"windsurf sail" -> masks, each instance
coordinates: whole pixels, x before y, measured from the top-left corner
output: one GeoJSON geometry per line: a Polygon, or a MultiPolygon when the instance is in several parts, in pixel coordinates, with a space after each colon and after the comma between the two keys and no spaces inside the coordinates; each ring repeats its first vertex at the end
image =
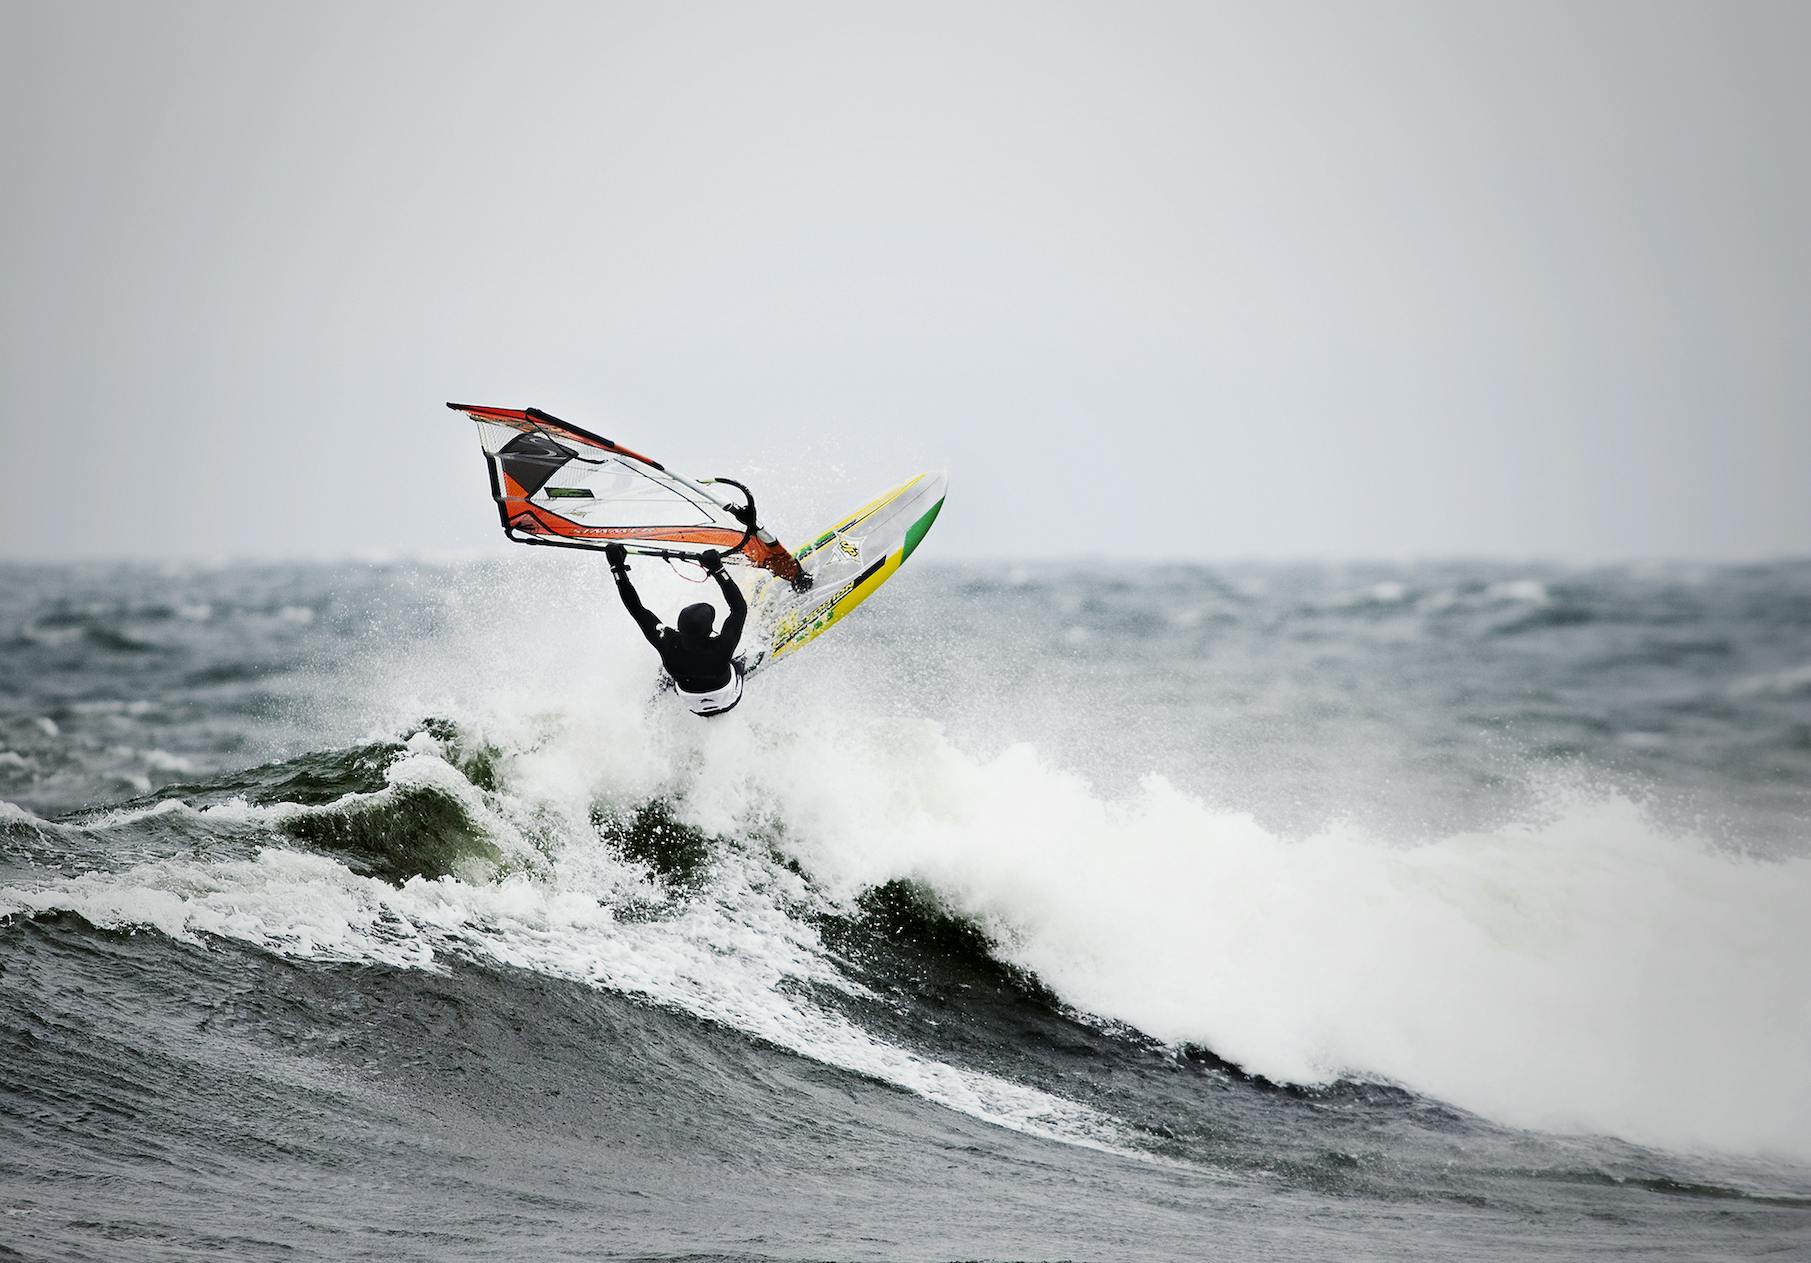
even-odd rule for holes
{"type": "Polygon", "coordinates": [[[535,408],[513,409],[448,403],[476,422],[505,536],[517,542],[601,550],[619,542],[628,552],[694,561],[706,550],[717,550],[727,561],[739,557],[796,585],[806,582],[798,562],[756,519],[752,495],[740,484],[726,479],[695,481],[669,471],[661,463],[535,408]],[[739,495],[717,492],[718,485],[734,488],[739,495]]]}

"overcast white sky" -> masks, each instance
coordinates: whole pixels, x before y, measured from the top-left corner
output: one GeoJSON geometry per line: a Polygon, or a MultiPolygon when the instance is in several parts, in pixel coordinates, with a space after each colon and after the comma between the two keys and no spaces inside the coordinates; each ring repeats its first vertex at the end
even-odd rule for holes
{"type": "Polygon", "coordinates": [[[0,52],[0,382],[5,391],[0,555],[34,558],[503,550],[472,427],[443,400],[539,405],[697,474],[754,474],[771,526],[792,536],[919,467],[948,465],[952,496],[934,541],[943,555],[1752,555],[1811,552],[1811,4],[1462,4],[47,4],[10,2],[0,52]]]}

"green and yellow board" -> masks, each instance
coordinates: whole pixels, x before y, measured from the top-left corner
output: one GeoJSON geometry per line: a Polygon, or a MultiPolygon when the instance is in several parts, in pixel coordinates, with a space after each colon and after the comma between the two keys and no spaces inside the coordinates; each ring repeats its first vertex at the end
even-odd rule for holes
{"type": "Polygon", "coordinates": [[[762,574],[750,596],[752,632],[746,642],[760,647],[749,654],[745,670],[750,673],[767,661],[785,657],[817,638],[890,579],[914,550],[935,521],[944,503],[948,477],[941,473],[921,474],[856,510],[794,554],[813,583],[803,592],[769,574],[762,574]]]}

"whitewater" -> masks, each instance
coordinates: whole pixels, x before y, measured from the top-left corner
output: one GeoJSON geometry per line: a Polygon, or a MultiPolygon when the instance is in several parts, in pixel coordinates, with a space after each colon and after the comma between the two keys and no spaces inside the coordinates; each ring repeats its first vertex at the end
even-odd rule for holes
{"type": "MultiPolygon", "coordinates": [[[[1195,1227],[1243,1217],[1233,1258],[1289,1241],[1302,1256],[1350,1257],[1406,1202],[1441,1218],[1430,1253],[1485,1256],[1508,1224],[1575,1227],[1529,1251],[1640,1247],[1746,1254],[1806,1241],[1811,1228],[1811,996],[1801,966],[1811,953],[1811,567],[1275,566],[1087,569],[927,566],[751,691],[732,720],[701,724],[652,696],[653,664],[596,574],[561,557],[448,565],[14,571],[9,577],[0,766],[0,929],[11,1023],[24,1032],[69,1021],[55,998],[79,979],[103,1034],[109,1009],[168,1015],[212,987],[237,1011],[289,969],[307,970],[307,1018],[241,1017],[224,1025],[300,1079],[379,1100],[321,1122],[312,1145],[417,1146],[412,1112],[473,1108],[442,1080],[394,1070],[459,1049],[545,1096],[603,1074],[658,1080],[615,1114],[655,1113],[609,1147],[645,1183],[635,1152],[706,1165],[713,1140],[654,1141],[676,1064],[719,1085],[705,1111],[729,1150],[789,1161],[802,1126],[833,1154],[887,1141],[905,1193],[871,1221],[875,1256],[941,1255],[979,1240],[996,1253],[1187,1255],[1195,1227]],[[460,1013],[512,1011],[533,979],[540,1024],[653,1023],[666,1054],[573,1040],[527,1057],[536,1014],[477,1054],[455,1029],[393,1037],[371,1018],[450,987],[460,1013]],[[1016,1209],[941,1241],[908,1207],[951,1197],[949,1165],[1016,1209]],[[1306,1197],[1334,1219],[1325,1242],[1288,1235],[1306,1197]],[[143,951],[143,968],[94,972],[93,960],[143,951]],[[1693,1215],[1706,1197],[1730,1213],[1720,1225],[1693,1215]]],[[[792,1232],[729,1227],[675,1194],[660,1232],[601,1202],[550,1209],[545,1248],[604,1223],[629,1255],[697,1239],[734,1256],[809,1257],[838,1241],[833,1180],[823,1200],[793,1188],[792,1232]]],[[[39,1101],[4,1119],[9,1194],[50,1254],[79,1238],[68,1190],[26,1158],[50,1108],[39,1101]]],[[[26,1102],[108,1094],[122,1067],[24,1066],[42,1032],[7,1053],[26,1102]]],[[[453,1243],[403,1237],[398,1247],[435,1257],[522,1244],[514,1228],[453,1243]]],[[[679,579],[649,578],[650,605],[684,599],[679,579]]],[[[285,1244],[331,1255],[329,1241],[296,1227],[285,1244]]],[[[172,1082],[195,1047],[164,1046],[172,1082]]],[[[70,1171],[97,1145],[63,1137],[70,1171]]],[[[489,1127],[547,1132],[499,1109],[489,1127]]],[[[128,1195],[117,1214],[157,1217],[128,1195]]]]}

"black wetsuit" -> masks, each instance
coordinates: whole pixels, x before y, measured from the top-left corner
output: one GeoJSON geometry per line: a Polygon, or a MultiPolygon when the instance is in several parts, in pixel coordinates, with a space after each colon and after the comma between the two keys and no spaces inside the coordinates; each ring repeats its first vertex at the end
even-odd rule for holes
{"type": "Polygon", "coordinates": [[[618,591],[624,605],[660,657],[665,670],[681,691],[694,694],[710,692],[730,684],[734,668],[732,661],[744,627],[748,607],[741,591],[725,570],[719,569],[714,573],[730,610],[718,632],[700,637],[687,636],[662,624],[642,603],[626,573],[618,571],[615,575],[618,591]]]}

